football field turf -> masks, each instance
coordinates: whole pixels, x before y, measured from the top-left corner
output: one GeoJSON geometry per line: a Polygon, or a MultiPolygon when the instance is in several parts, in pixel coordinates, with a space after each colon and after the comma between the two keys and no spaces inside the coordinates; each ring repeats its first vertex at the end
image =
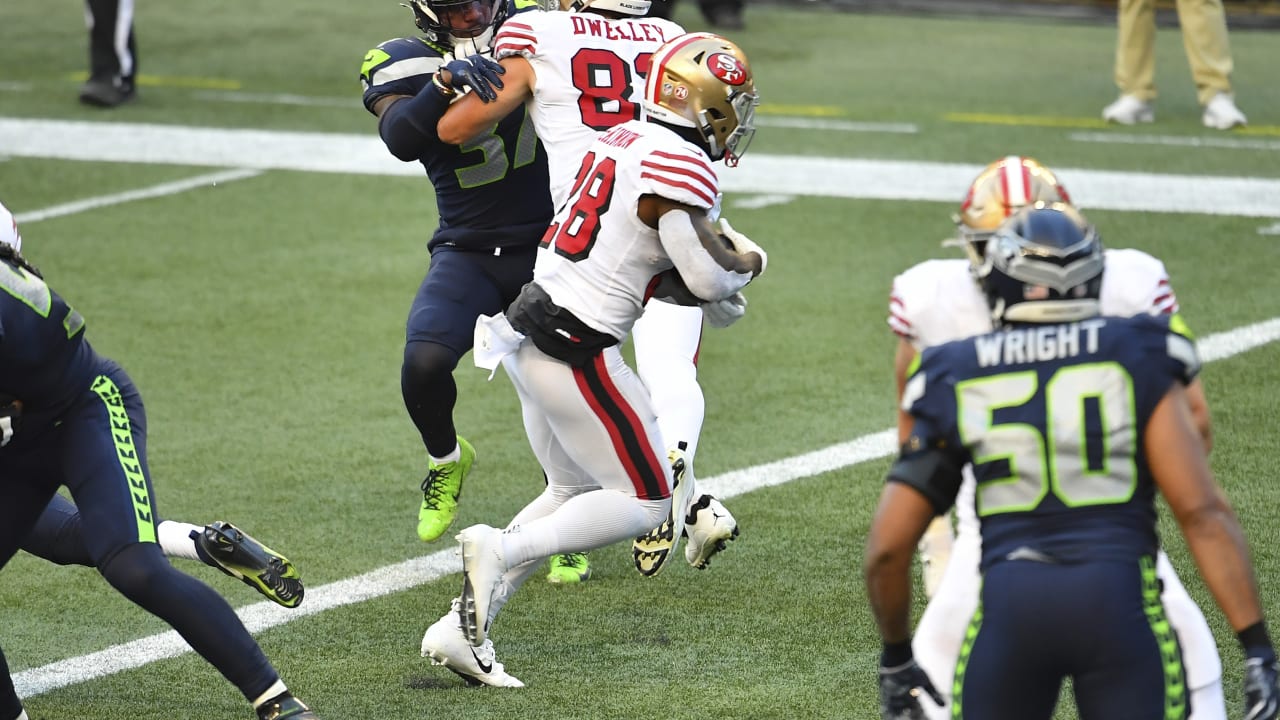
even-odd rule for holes
{"type": "MultiPolygon", "coordinates": [[[[1253,549],[1268,614],[1277,618],[1277,388],[1280,372],[1280,260],[1280,89],[1273,81],[1275,35],[1235,32],[1237,98],[1253,125],[1231,134],[1202,129],[1177,32],[1161,31],[1158,124],[1135,129],[1105,127],[1095,118],[1115,93],[1110,81],[1113,27],[1028,21],[863,16],[752,5],[738,40],[749,54],[765,104],[756,141],[738,170],[723,170],[727,218],[770,251],[770,271],[748,290],[748,317],[704,338],[700,367],[708,408],[697,471],[727,497],[744,534],[703,573],[678,562],[654,580],[635,574],[625,545],[593,552],[594,579],[579,587],[551,587],[535,574],[494,627],[499,661],[529,686],[517,692],[472,688],[418,656],[419,640],[461,585],[451,540],[422,545],[412,531],[425,460],[398,393],[404,315],[426,265],[425,242],[436,220],[429,185],[417,169],[383,156],[372,119],[360,106],[357,73],[365,50],[414,26],[396,2],[224,6],[141,4],[138,28],[143,74],[140,102],[104,113],[74,103],[85,54],[80,4],[59,0],[0,7],[0,26],[24,29],[0,45],[0,198],[19,215],[27,254],[87,320],[90,341],[128,368],[147,400],[150,461],[162,516],[198,523],[227,518],[291,557],[311,589],[299,612],[264,606],[243,584],[196,564],[176,561],[224,593],[244,614],[285,680],[325,718],[875,718],[878,645],[860,577],[862,546],[891,448],[893,336],[883,322],[892,275],[921,260],[953,252],[939,247],[970,176],[1001,154],[1028,153],[1055,168],[1111,247],[1139,247],[1165,260],[1186,317],[1214,359],[1202,374],[1215,417],[1214,469],[1240,514],[1253,549]]],[[[239,694],[202,660],[161,635],[168,627],[125,601],[89,569],[57,567],[21,554],[0,573],[0,639],[33,718],[140,719],[250,716],[239,694]]],[[[457,526],[503,523],[542,487],[504,374],[491,381],[463,360],[457,426],[479,450],[457,526]]],[[[1240,653],[1166,513],[1161,531],[1175,565],[1219,637],[1229,709],[1239,711],[1240,653]]],[[[677,18],[701,30],[695,7],[685,0],[677,18]]]]}

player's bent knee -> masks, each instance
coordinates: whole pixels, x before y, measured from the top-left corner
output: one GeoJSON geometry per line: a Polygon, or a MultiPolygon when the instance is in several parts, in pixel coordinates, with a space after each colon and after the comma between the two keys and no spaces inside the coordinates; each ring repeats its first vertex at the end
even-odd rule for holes
{"type": "Polygon", "coordinates": [[[425,341],[410,341],[405,347],[402,369],[402,377],[407,381],[414,379],[431,379],[451,375],[458,365],[460,358],[459,354],[447,346],[438,343],[425,341]]]}
{"type": "Polygon", "coordinates": [[[138,542],[127,545],[105,559],[99,566],[99,572],[110,585],[127,597],[136,602],[147,594],[150,589],[163,582],[167,574],[179,572],[171,566],[158,545],[151,543],[138,542]]]}

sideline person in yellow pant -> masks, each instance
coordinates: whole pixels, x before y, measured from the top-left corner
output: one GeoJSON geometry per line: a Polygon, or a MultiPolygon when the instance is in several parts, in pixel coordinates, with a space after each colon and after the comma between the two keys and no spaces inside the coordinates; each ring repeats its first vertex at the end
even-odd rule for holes
{"type": "MultiPolygon", "coordinates": [[[[1233,66],[1222,0],[1177,0],[1176,8],[1185,48],[1200,104],[1205,108],[1202,121],[1207,128],[1224,129],[1246,125],[1246,117],[1235,105],[1230,79],[1233,66]]],[[[1103,119],[1126,125],[1154,121],[1156,17],[1154,0],[1118,0],[1118,37],[1114,79],[1122,94],[1103,110],[1103,119]]]]}

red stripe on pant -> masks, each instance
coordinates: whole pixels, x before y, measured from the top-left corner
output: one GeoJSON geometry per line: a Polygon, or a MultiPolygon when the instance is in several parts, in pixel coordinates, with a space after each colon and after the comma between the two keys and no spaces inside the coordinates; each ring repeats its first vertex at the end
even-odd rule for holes
{"type": "Polygon", "coordinates": [[[625,470],[639,499],[646,500],[660,499],[670,496],[670,488],[666,485],[663,467],[654,453],[643,424],[609,377],[603,354],[597,354],[587,366],[573,368],[574,377],[580,391],[596,416],[606,428],[615,451],[625,470]]]}

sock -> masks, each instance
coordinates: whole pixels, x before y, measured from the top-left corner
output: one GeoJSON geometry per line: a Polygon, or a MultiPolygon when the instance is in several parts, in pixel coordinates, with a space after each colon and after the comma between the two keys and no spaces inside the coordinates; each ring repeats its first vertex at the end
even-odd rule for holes
{"type": "Polygon", "coordinates": [[[664,504],[658,501],[641,501],[634,497],[615,490],[597,489],[572,497],[550,514],[516,526],[502,535],[504,556],[509,567],[563,552],[584,552],[639,535],[656,526],[666,517],[665,507],[660,513],[656,509],[664,504]]]}
{"type": "Polygon", "coordinates": [[[164,554],[169,557],[185,558],[191,560],[204,560],[198,553],[194,538],[203,531],[203,527],[175,521],[164,520],[157,524],[157,540],[164,554]]]}
{"type": "Polygon", "coordinates": [[[288,692],[287,688],[282,681],[278,680],[264,692],[252,701],[253,708],[256,710],[266,703],[288,692]]]}
{"type": "Polygon", "coordinates": [[[444,456],[440,457],[429,455],[432,462],[437,465],[460,460],[461,455],[460,448],[456,443],[453,450],[453,451],[444,456]]]}
{"type": "Polygon", "coordinates": [[[19,714],[15,720],[29,720],[29,718],[25,710],[23,710],[20,715],[19,714]]]}

